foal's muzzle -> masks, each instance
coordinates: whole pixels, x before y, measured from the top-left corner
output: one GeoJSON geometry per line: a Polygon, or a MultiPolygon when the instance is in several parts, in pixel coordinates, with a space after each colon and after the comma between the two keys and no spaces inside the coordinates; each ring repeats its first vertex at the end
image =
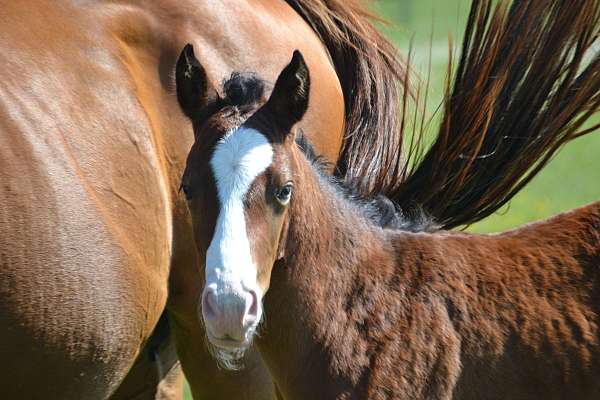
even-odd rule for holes
{"type": "Polygon", "coordinates": [[[212,344],[218,347],[232,349],[247,347],[250,343],[252,334],[259,322],[260,306],[256,291],[243,289],[220,291],[213,287],[208,286],[204,290],[202,297],[202,313],[208,338],[212,344]]]}

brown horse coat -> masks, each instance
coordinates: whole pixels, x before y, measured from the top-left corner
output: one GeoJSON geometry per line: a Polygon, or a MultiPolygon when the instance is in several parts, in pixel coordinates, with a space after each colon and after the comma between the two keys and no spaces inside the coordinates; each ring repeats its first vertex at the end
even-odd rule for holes
{"type": "Polygon", "coordinates": [[[285,257],[274,266],[265,300],[266,323],[255,340],[285,399],[323,398],[482,399],[597,399],[600,395],[600,332],[598,328],[600,307],[600,202],[523,228],[497,235],[479,235],[451,232],[417,233],[380,229],[365,219],[359,207],[345,199],[320,177],[295,149],[290,156],[295,189],[288,213],[285,257]]]}

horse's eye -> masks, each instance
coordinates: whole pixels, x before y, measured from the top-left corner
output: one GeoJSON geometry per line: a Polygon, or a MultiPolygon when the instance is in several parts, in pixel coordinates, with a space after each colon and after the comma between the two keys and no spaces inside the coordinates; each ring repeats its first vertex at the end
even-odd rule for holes
{"type": "Polygon", "coordinates": [[[181,190],[182,190],[185,196],[186,200],[188,200],[188,201],[192,199],[192,191],[190,186],[185,184],[182,184],[181,186],[181,190]]]}
{"type": "Polygon", "coordinates": [[[288,204],[290,200],[292,192],[293,186],[290,182],[277,191],[276,197],[279,203],[284,206],[288,204]]]}

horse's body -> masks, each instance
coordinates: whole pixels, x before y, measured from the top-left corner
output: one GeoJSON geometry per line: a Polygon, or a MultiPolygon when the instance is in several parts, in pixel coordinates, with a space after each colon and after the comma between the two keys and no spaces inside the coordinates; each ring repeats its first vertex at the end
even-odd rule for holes
{"type": "MultiPolygon", "coordinates": [[[[171,332],[177,337],[179,355],[195,396],[265,398],[272,396],[272,386],[259,360],[255,370],[234,375],[217,370],[202,341],[203,331],[195,311],[201,283],[187,209],[177,192],[191,138],[189,126],[177,106],[172,79],[175,57],[184,42],[193,41],[204,60],[209,78],[216,84],[236,71],[252,71],[271,81],[294,48],[303,49],[314,71],[314,96],[304,126],[320,152],[334,161],[338,157],[344,129],[344,97],[329,53],[305,20],[283,1],[129,1],[113,2],[39,1],[4,2],[0,8],[0,29],[2,82],[0,86],[0,284],[0,353],[4,363],[0,380],[0,398],[101,399],[111,395],[120,386],[117,396],[178,397],[180,384],[171,332]],[[154,340],[149,338],[167,303],[171,324],[154,340]],[[166,387],[157,387],[162,378],[166,387]]],[[[326,7],[337,2],[290,2],[308,7],[326,7]]],[[[342,51],[330,54],[343,66],[342,51]]]]}
{"type": "Polygon", "coordinates": [[[453,232],[415,233],[380,229],[365,219],[359,208],[346,200],[305,164],[306,170],[295,170],[295,202],[289,208],[286,260],[274,266],[264,305],[268,323],[255,340],[284,398],[299,399],[321,396],[332,399],[352,398],[447,399],[597,399],[600,395],[600,319],[600,203],[501,235],[473,235],[453,232]]]}

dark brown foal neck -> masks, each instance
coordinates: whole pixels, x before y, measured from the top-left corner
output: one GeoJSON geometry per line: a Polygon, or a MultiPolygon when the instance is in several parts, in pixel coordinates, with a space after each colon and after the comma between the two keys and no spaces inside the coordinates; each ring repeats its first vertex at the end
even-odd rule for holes
{"type": "Polygon", "coordinates": [[[361,332],[371,307],[368,303],[376,295],[369,292],[372,288],[369,278],[374,272],[376,264],[393,261],[392,249],[383,230],[375,226],[362,215],[360,208],[344,198],[342,194],[313,168],[306,159],[297,161],[302,166],[296,175],[294,196],[289,210],[290,216],[285,261],[281,260],[273,267],[270,288],[265,298],[265,323],[257,343],[286,399],[314,398],[315,392],[324,398],[336,398],[344,393],[351,393],[360,382],[369,367],[368,351],[365,332],[361,332]],[[274,308],[278,312],[268,312],[274,308]]]}

